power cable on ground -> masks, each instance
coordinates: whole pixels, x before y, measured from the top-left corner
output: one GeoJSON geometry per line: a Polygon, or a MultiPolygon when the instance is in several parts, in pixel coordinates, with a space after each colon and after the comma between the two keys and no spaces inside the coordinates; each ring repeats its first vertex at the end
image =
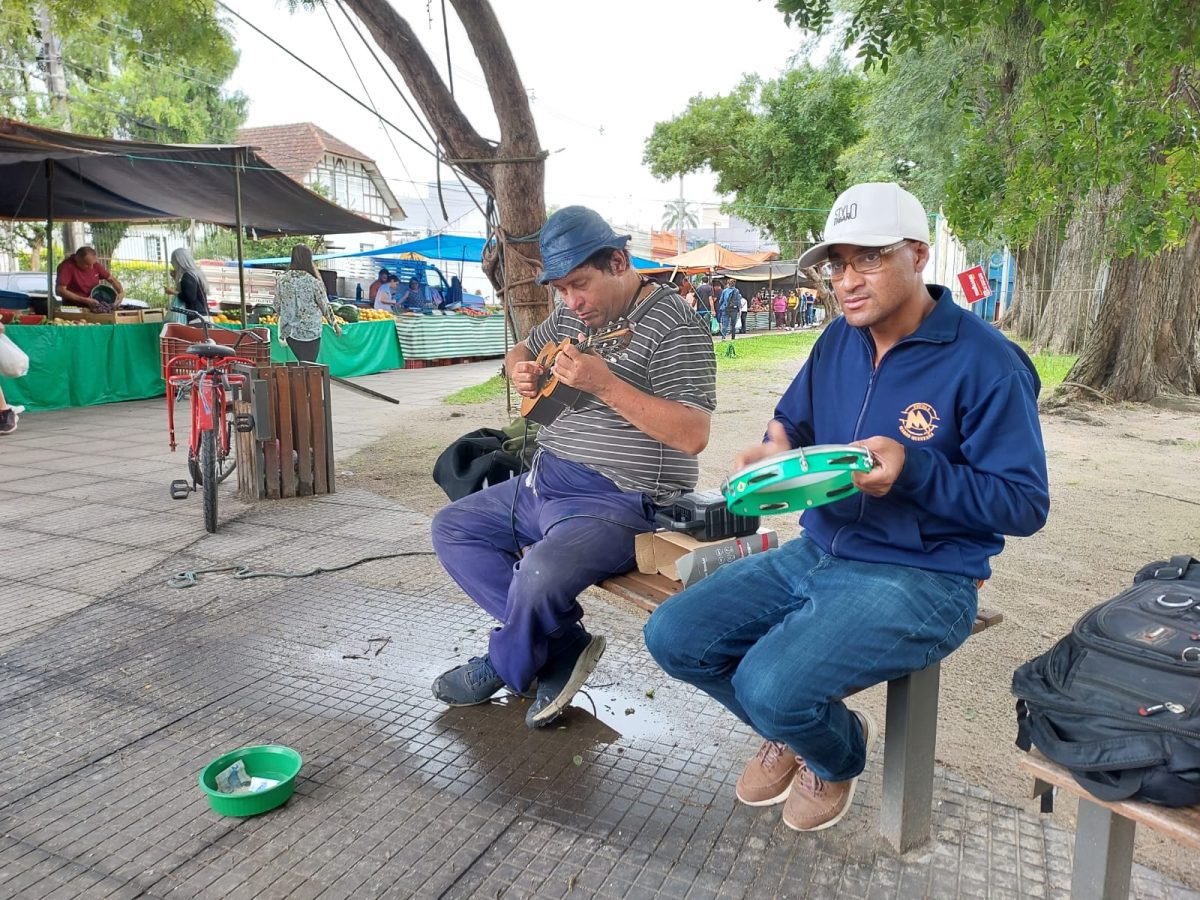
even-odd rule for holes
{"type": "Polygon", "coordinates": [[[288,579],[312,577],[316,575],[341,571],[373,561],[412,557],[435,555],[434,551],[406,551],[368,556],[342,565],[334,566],[319,566],[310,570],[301,572],[255,571],[248,566],[239,564],[203,569],[185,570],[173,576],[167,581],[167,585],[174,588],[188,588],[196,585],[201,575],[231,572],[234,580],[244,580],[267,577],[288,579]]]}

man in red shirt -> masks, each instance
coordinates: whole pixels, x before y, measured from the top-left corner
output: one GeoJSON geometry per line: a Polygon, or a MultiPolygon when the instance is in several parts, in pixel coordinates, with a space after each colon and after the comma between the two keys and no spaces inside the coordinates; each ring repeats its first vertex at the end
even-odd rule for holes
{"type": "Polygon", "coordinates": [[[56,292],[65,302],[84,307],[96,312],[102,309],[101,302],[91,297],[92,290],[102,282],[108,282],[116,292],[116,301],[111,306],[119,306],[124,298],[124,289],[120,283],[99,261],[96,251],[92,247],[82,246],[72,255],[63,260],[57,269],[56,292]]]}

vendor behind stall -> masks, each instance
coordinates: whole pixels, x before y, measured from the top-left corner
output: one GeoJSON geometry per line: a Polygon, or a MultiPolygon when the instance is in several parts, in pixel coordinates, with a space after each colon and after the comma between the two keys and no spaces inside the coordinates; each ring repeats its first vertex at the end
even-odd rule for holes
{"type": "Polygon", "coordinates": [[[121,284],[99,260],[95,249],[89,246],[82,246],[60,264],[57,271],[55,291],[64,302],[83,307],[95,312],[103,312],[120,305],[124,298],[124,290],[121,284]],[[102,282],[108,283],[116,292],[115,301],[110,303],[95,299],[90,294],[102,282]]]}
{"type": "MultiPolygon", "coordinates": [[[[391,276],[388,269],[382,267],[378,273],[377,278],[368,286],[368,300],[374,303],[378,293],[382,288],[386,287],[391,276]]],[[[374,309],[380,309],[380,306],[376,305],[374,309]]]]}
{"type": "Polygon", "coordinates": [[[405,293],[397,298],[399,306],[409,311],[420,311],[431,307],[417,278],[412,278],[405,293]]]}

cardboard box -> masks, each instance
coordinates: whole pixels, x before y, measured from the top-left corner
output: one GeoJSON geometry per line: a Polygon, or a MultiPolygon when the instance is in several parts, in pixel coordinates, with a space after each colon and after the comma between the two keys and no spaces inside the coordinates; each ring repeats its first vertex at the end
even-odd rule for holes
{"type": "Polygon", "coordinates": [[[56,318],[68,321],[78,321],[101,324],[139,324],[149,322],[164,322],[164,311],[160,309],[142,309],[116,310],[108,313],[72,312],[60,309],[56,318]]]}
{"type": "Polygon", "coordinates": [[[635,538],[635,555],[638,570],[644,574],[661,574],[672,580],[680,581],[675,564],[678,558],[705,544],[683,533],[664,531],[648,533],[638,534],[635,538]]]}
{"type": "Polygon", "coordinates": [[[635,539],[635,556],[639,572],[646,574],[658,574],[688,586],[723,565],[743,556],[773,548],[778,545],[778,536],[773,530],[760,529],[757,533],[746,537],[712,542],[701,542],[685,534],[667,531],[638,534],[635,539]]]}

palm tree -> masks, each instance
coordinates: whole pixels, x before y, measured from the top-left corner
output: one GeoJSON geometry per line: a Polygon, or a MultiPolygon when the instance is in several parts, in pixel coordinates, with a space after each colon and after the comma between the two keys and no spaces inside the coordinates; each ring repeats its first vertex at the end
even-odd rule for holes
{"type": "Polygon", "coordinates": [[[690,209],[690,205],[682,199],[669,201],[664,207],[662,225],[665,230],[673,231],[685,228],[695,228],[698,221],[694,212],[690,209]]]}

